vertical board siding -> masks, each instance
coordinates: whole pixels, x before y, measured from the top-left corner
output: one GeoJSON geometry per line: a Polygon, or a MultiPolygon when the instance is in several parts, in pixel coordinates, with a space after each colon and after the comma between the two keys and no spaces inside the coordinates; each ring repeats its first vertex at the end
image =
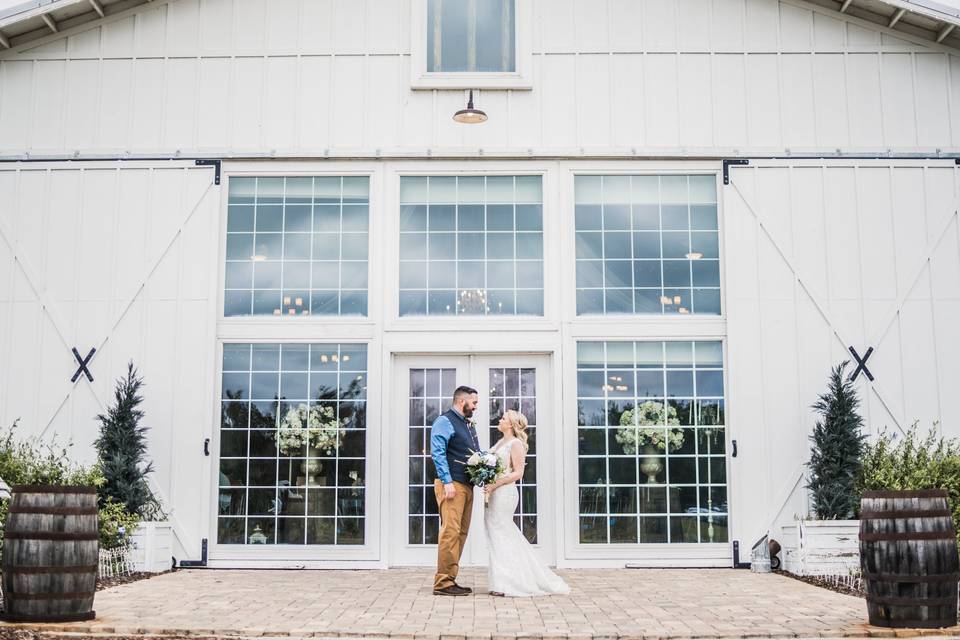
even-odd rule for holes
{"type": "Polygon", "coordinates": [[[0,153],[142,152],[270,152],[320,155],[462,148],[566,154],[595,150],[611,153],[695,149],[718,154],[826,149],[934,152],[960,146],[960,75],[956,54],[886,35],[851,18],[839,18],[791,2],[772,0],[533,0],[534,23],[531,27],[533,91],[481,91],[476,100],[492,117],[480,130],[499,129],[496,135],[479,135],[449,124],[451,112],[464,101],[459,91],[411,91],[409,48],[425,45],[411,41],[411,0],[179,0],[145,7],[21,51],[9,51],[0,58],[0,153]],[[644,131],[624,120],[641,120],[644,131]],[[403,123],[385,127],[384,118],[403,123]]]}
{"type": "MultiPolygon", "coordinates": [[[[877,380],[871,383],[862,375],[857,383],[863,403],[862,411],[870,434],[907,427],[916,421],[923,432],[938,422],[945,436],[960,437],[958,411],[950,396],[960,382],[960,343],[955,330],[960,314],[960,231],[957,219],[959,169],[947,163],[925,165],[919,162],[856,164],[838,161],[821,164],[752,161],[749,167],[731,167],[731,185],[724,188],[724,222],[729,359],[731,421],[746,456],[769,456],[762,477],[757,463],[735,465],[731,488],[736,492],[741,535],[767,529],[781,505],[777,494],[796,477],[787,474],[792,468],[799,472],[810,454],[807,436],[816,419],[809,407],[825,389],[830,368],[850,356],[846,347],[853,346],[861,355],[871,346],[875,351],[867,364],[877,380]],[[771,485],[768,501],[749,507],[754,486],[771,485]]],[[[779,518],[788,521],[794,513],[784,511],[779,518]]]]}
{"type": "Polygon", "coordinates": [[[155,468],[153,479],[168,507],[182,513],[191,545],[201,537],[200,485],[203,468],[193,457],[176,454],[180,442],[200,442],[210,420],[212,357],[209,341],[215,316],[210,296],[217,274],[218,220],[219,200],[212,185],[213,169],[183,166],[113,165],[82,166],[9,164],[0,168],[0,196],[10,205],[0,210],[0,349],[4,355],[5,372],[0,374],[0,427],[20,419],[20,434],[75,442],[74,458],[89,463],[96,454],[90,446],[99,429],[95,418],[112,400],[114,384],[132,360],[147,380],[144,407],[155,468]],[[69,379],[77,367],[69,348],[75,347],[85,356],[92,346],[99,349],[89,367],[95,378],[91,384],[83,377],[74,385],[69,379]]]}

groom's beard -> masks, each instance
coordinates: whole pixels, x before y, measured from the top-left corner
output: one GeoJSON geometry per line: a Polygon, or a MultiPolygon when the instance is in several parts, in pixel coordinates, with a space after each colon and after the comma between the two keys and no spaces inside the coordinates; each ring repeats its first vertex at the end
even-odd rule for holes
{"type": "Polygon", "coordinates": [[[463,414],[465,418],[471,418],[475,410],[469,409],[465,407],[464,410],[463,414]]]}

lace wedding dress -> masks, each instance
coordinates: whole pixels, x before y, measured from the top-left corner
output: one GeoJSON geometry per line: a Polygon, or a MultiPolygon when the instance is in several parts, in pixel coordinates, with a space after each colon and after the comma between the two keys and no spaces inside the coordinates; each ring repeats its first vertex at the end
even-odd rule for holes
{"type": "MultiPolygon", "coordinates": [[[[489,555],[488,582],[490,591],[502,593],[507,596],[532,596],[569,593],[570,589],[563,579],[556,575],[536,557],[534,550],[514,522],[513,518],[519,499],[517,484],[511,483],[500,487],[491,495],[484,514],[485,531],[489,555]]],[[[506,473],[512,473],[510,453],[512,446],[524,446],[515,439],[493,450],[500,458],[506,473]]]]}

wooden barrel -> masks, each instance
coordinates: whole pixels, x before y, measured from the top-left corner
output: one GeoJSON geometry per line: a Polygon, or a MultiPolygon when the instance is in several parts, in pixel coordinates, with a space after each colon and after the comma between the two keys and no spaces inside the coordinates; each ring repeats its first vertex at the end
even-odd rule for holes
{"type": "Polygon", "coordinates": [[[98,538],[96,487],[73,486],[21,485],[13,487],[4,537],[2,560],[2,576],[4,603],[3,620],[23,622],[44,622],[90,620],[95,617],[93,606],[98,568],[98,538]]]}
{"type": "Polygon", "coordinates": [[[861,502],[860,545],[861,566],[865,583],[869,621],[872,625],[901,628],[913,627],[936,628],[956,626],[958,610],[958,583],[960,572],[956,535],[945,489],[915,491],[870,491],[863,494],[861,502]]]}

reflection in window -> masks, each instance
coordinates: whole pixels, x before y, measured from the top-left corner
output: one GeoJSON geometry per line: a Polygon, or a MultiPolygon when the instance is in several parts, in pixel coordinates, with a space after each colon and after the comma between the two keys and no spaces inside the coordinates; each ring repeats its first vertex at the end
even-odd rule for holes
{"type": "Polygon", "coordinates": [[[266,315],[285,316],[330,315],[367,315],[368,207],[368,177],[236,177],[230,178],[226,251],[224,316],[266,315]]]}
{"type": "Polygon", "coordinates": [[[426,0],[428,8],[427,17],[427,71],[432,72],[515,72],[515,0],[426,0]]]}
{"type": "Polygon", "coordinates": [[[218,540],[219,544],[363,545],[365,538],[367,347],[362,344],[230,344],[224,344],[220,435],[218,540]]]}
{"type": "Polygon", "coordinates": [[[441,414],[449,409],[452,403],[453,392],[456,387],[456,369],[429,368],[425,369],[409,369],[408,418],[408,545],[437,544],[440,525],[439,511],[434,490],[434,481],[437,477],[430,449],[430,432],[433,421],[441,414]]]}
{"type": "Polygon", "coordinates": [[[489,395],[490,441],[491,446],[503,436],[497,426],[504,412],[508,410],[520,411],[527,419],[528,449],[525,464],[524,475],[517,484],[520,492],[520,498],[514,516],[514,521],[531,544],[537,544],[537,491],[536,482],[537,460],[536,368],[490,368],[489,373],[490,390],[489,395]]]}
{"type": "Polygon", "coordinates": [[[575,177],[576,293],[578,314],[720,314],[719,247],[715,177],[711,175],[646,175],[642,176],[579,176],[575,177]]]}
{"type": "Polygon", "coordinates": [[[610,342],[579,342],[577,348],[579,541],[583,543],[719,543],[728,541],[725,430],[722,344],[716,341],[610,342]]]}
{"type": "Polygon", "coordinates": [[[399,315],[543,315],[544,274],[543,269],[543,208],[540,176],[478,176],[418,177],[401,177],[399,305],[399,315]]]}

